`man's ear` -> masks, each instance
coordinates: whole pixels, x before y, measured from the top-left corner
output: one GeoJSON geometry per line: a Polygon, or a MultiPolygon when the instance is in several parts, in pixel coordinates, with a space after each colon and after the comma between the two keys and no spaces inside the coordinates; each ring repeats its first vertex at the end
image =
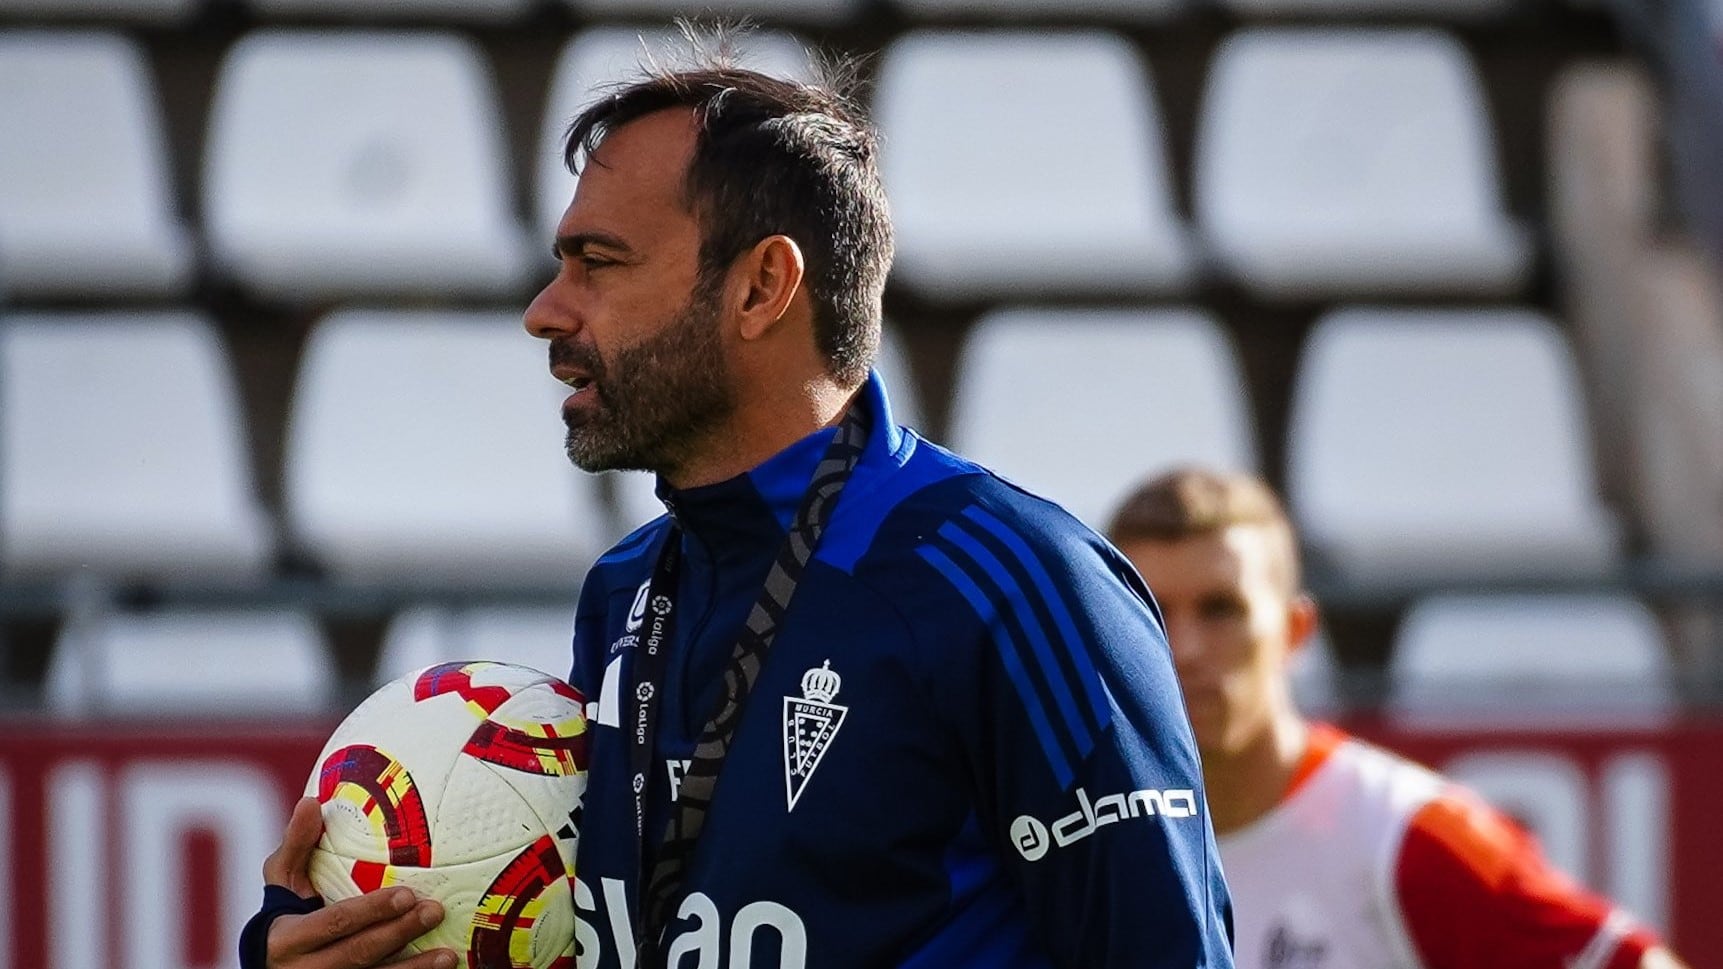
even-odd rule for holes
{"type": "Polygon", "coordinates": [[[1288,631],[1289,656],[1295,654],[1312,640],[1320,622],[1319,610],[1313,598],[1302,593],[1293,596],[1288,605],[1287,631],[1288,631]]]}
{"type": "Polygon", "coordinates": [[[732,283],[736,310],[739,315],[739,334],[745,340],[757,340],[767,335],[784,315],[801,285],[805,271],[805,260],[799,247],[789,236],[773,235],[760,241],[737,260],[732,283]]]}

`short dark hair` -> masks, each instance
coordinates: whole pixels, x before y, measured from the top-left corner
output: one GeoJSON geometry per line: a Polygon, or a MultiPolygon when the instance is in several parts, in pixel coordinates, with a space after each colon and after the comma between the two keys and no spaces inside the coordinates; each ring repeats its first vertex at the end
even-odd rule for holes
{"type": "Polygon", "coordinates": [[[1191,467],[1174,469],[1141,484],[1116,510],[1106,534],[1115,545],[1145,541],[1168,542],[1215,534],[1236,526],[1263,527],[1274,533],[1281,554],[1283,574],[1291,591],[1300,588],[1301,578],[1294,528],[1281,502],[1267,483],[1252,475],[1191,467]]]}
{"type": "Polygon", "coordinates": [[[806,262],[805,282],[812,301],[814,338],[832,376],[849,386],[863,381],[879,347],[883,289],[893,254],[893,237],[887,201],[877,167],[878,134],[854,98],[853,67],[834,61],[820,66],[821,82],[804,84],[733,66],[733,29],[700,29],[719,38],[711,49],[685,24],[683,33],[700,64],[686,69],[643,66],[644,77],[618,88],[581,112],[571,123],[565,137],[564,162],[576,173],[607,135],[630,122],[667,108],[688,107],[696,119],[696,146],[685,177],[685,198],[701,224],[700,270],[705,281],[720,275],[739,254],[771,235],[787,235],[800,247],[806,262]]]}

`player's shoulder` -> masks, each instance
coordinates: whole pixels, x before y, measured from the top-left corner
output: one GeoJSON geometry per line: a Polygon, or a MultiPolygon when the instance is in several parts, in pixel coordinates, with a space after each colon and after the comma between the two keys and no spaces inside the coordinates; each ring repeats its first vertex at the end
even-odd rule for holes
{"type": "Polygon", "coordinates": [[[1450,781],[1409,819],[1394,859],[1393,886],[1399,914],[1410,940],[1426,964],[1488,967],[1636,966],[1644,952],[1657,943],[1654,935],[1604,898],[1590,892],[1551,864],[1543,855],[1535,839],[1509,816],[1489,805],[1476,793],[1450,781]]]}
{"type": "Polygon", "coordinates": [[[920,556],[925,547],[960,540],[966,535],[978,541],[994,544],[1037,558],[1046,569],[1061,570],[1069,560],[1101,555],[1109,547],[1096,533],[1055,502],[1024,490],[986,467],[929,441],[918,440],[915,453],[903,468],[903,476],[917,486],[904,489],[884,519],[881,536],[887,540],[874,542],[867,557],[876,560],[920,556]]]}
{"type": "MultiPolygon", "coordinates": [[[[1256,828],[1255,840],[1289,837],[1288,831],[1324,830],[1328,845],[1353,857],[1375,859],[1369,866],[1386,876],[1411,819],[1445,790],[1448,782],[1432,770],[1325,723],[1312,724],[1309,747],[1281,804],[1256,828]]],[[[1251,838],[1233,838],[1234,843],[1251,843],[1251,838]]]]}
{"type": "Polygon", "coordinates": [[[1357,736],[1328,727],[1334,736],[1332,753],[1327,760],[1324,771],[1342,777],[1355,797],[1374,803],[1403,817],[1409,816],[1453,787],[1452,783],[1431,768],[1357,736]]]}
{"type": "Polygon", "coordinates": [[[937,629],[939,640],[985,642],[997,635],[1031,644],[1041,644],[1054,653],[1089,650],[1098,625],[1107,628],[1109,642],[1147,642],[1158,637],[1158,620],[1151,598],[1133,569],[1106,541],[1057,504],[1023,490],[981,466],[931,445],[927,449],[950,473],[905,496],[883,520],[876,539],[853,573],[916,627],[937,629]]]}
{"type": "Polygon", "coordinates": [[[1513,820],[1484,801],[1479,795],[1457,784],[1447,783],[1409,818],[1397,857],[1397,874],[1400,879],[1420,880],[1440,869],[1461,869],[1485,884],[1495,884],[1529,868],[1543,869],[1543,862],[1536,841],[1513,820]]]}
{"type": "MultiPolygon", "coordinates": [[[[1422,764],[1328,725],[1316,725],[1312,731],[1330,749],[1317,772],[1301,785],[1295,799],[1311,800],[1331,813],[1336,807],[1347,816],[1350,835],[1389,849],[1386,855],[1398,879],[1408,878],[1408,869],[1464,867],[1487,879],[1536,853],[1535,843],[1509,818],[1468,789],[1422,764]]],[[[1416,882],[1423,874],[1415,869],[1409,873],[1416,882]]]]}
{"type": "Polygon", "coordinates": [[[1389,782],[1378,786],[1383,790],[1416,794],[1402,797],[1405,819],[1394,857],[1396,878],[1403,883],[1445,877],[1466,877],[1488,885],[1535,871],[1559,880],[1552,870],[1547,870],[1536,841],[1519,823],[1464,785],[1397,755],[1361,741],[1356,746],[1361,756],[1382,765],[1389,782]]]}

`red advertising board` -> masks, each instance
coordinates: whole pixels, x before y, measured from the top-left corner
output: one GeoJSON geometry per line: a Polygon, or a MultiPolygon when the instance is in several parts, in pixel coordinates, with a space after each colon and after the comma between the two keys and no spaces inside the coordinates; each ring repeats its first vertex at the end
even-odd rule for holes
{"type": "Polygon", "coordinates": [[[260,863],[279,841],[282,826],[333,723],[170,725],[124,721],[103,724],[47,725],[0,724],[0,953],[8,965],[36,969],[203,969],[234,966],[238,929],[261,900],[260,863]]]}
{"type": "MultiPolygon", "coordinates": [[[[259,866],[271,849],[332,723],[250,724],[81,723],[64,725],[7,723],[0,732],[0,964],[37,969],[210,969],[233,966],[237,930],[259,901],[259,866]]],[[[1723,803],[1723,720],[1694,720],[1657,732],[1410,732],[1375,723],[1348,724],[1358,732],[1467,780],[1536,830],[1554,860],[1659,926],[1696,969],[1723,965],[1723,829],[1713,821],[1714,804],[1723,803]]]]}

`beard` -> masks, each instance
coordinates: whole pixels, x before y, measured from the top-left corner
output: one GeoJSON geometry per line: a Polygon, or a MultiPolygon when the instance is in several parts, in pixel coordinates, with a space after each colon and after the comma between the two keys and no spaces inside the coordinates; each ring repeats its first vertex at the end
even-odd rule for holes
{"type": "Polygon", "coordinates": [[[736,395],[719,336],[717,290],[703,283],[695,286],[686,305],[663,330],[604,359],[593,346],[557,340],[550,345],[551,362],[578,365],[590,375],[598,406],[565,411],[567,457],[584,471],[643,470],[663,474],[683,464],[697,447],[735,412],[736,395]]]}

